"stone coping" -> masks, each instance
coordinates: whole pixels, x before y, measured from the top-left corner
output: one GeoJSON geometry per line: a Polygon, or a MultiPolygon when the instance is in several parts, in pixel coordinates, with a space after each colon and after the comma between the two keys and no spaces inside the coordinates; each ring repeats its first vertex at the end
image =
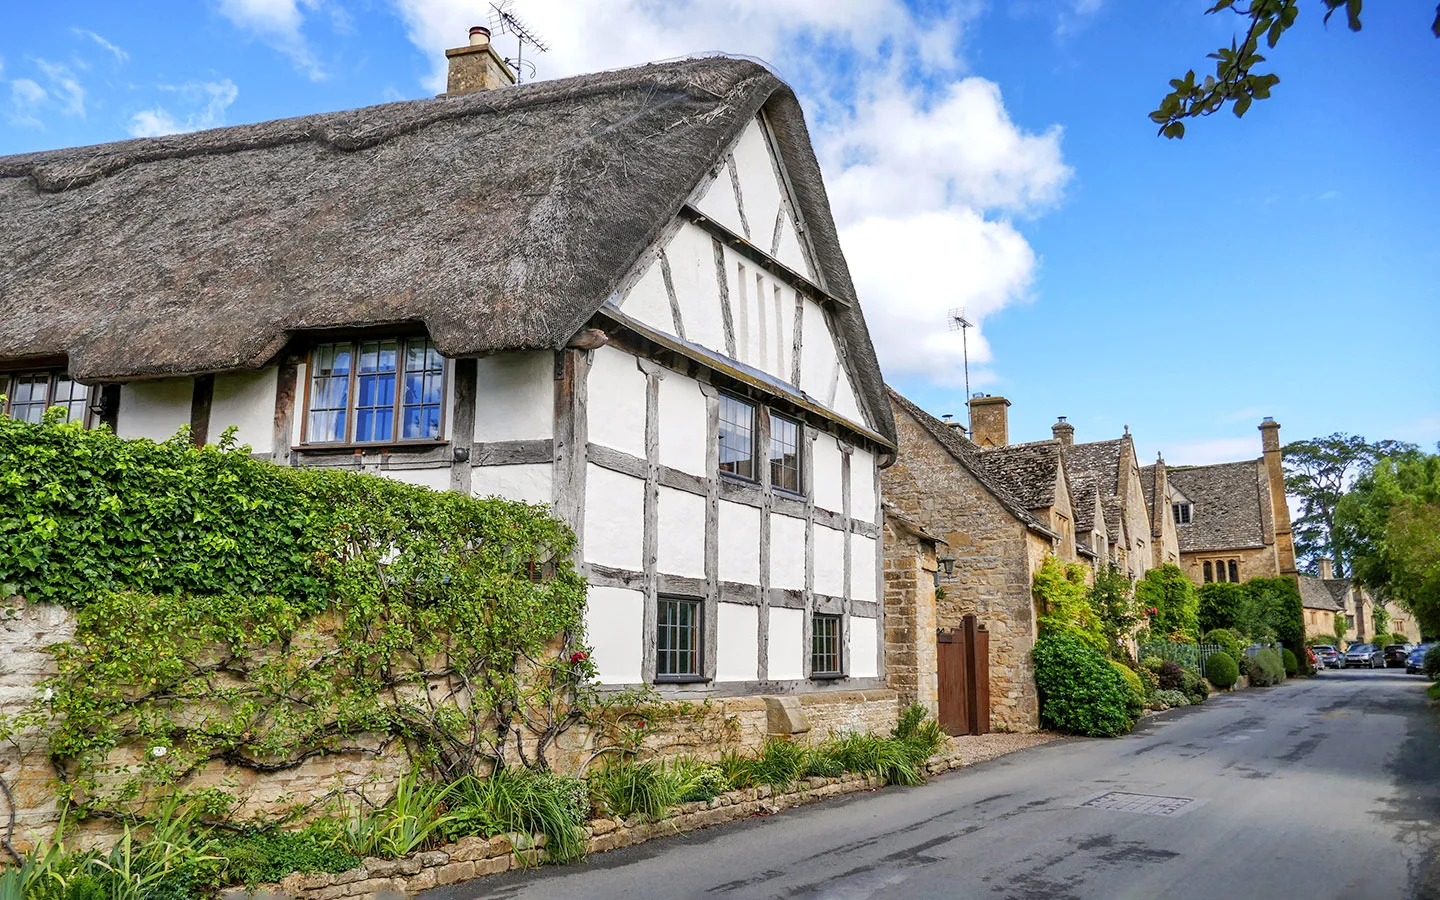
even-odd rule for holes
{"type": "MultiPolygon", "coordinates": [[[[465,837],[454,843],[396,860],[366,858],[360,867],[337,874],[292,874],[277,884],[259,886],[253,893],[241,887],[222,890],[221,900],[338,900],[342,898],[403,898],[434,887],[454,884],[518,868],[533,867],[548,862],[544,836],[508,834],[491,837],[465,837]]],[[[836,778],[806,778],[784,792],[766,786],[729,791],[712,800],[687,803],[672,808],[664,819],[648,823],[642,819],[596,818],[586,824],[587,854],[601,853],[657,838],[705,828],[758,815],[772,815],[783,810],[850,793],[875,790],[886,785],[879,776],[850,774],[836,778]]],[[[964,767],[1062,737],[1051,732],[1023,734],[999,734],[954,738],[926,764],[925,771],[932,775],[964,767]]]]}

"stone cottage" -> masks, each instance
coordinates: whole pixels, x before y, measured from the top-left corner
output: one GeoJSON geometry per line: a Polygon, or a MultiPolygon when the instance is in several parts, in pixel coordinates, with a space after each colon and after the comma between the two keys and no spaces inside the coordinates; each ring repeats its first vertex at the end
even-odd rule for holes
{"type": "Polygon", "coordinates": [[[1182,567],[1197,584],[1216,582],[1243,582],[1255,577],[1295,576],[1297,572],[1290,517],[1285,492],[1278,423],[1267,417],[1259,426],[1262,436],[1262,456],[1257,459],[1203,466],[1172,467],[1166,474],[1173,491],[1169,502],[1178,537],[1182,567]]]}
{"type": "Polygon", "coordinates": [[[897,450],[891,408],[839,242],[803,114],[791,89],[757,63],[725,58],[696,59],[518,86],[479,28],[470,45],[450,51],[450,91],[442,97],[173,136],[0,158],[0,385],[10,416],[35,419],[48,405],[131,438],[165,439],[187,425],[196,444],[217,443],[228,429],[257,456],[280,465],[338,467],[446,490],[549,504],[580,536],[579,563],[591,586],[587,625],[602,683],[616,688],[646,685],[671,698],[802,693],[843,705],[859,691],[881,691],[893,716],[893,695],[886,692],[880,472],[897,450]]]}

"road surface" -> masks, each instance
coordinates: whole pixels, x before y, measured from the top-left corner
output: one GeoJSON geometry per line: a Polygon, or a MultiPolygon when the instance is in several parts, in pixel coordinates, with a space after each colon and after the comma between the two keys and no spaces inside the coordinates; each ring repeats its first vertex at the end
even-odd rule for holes
{"type": "Polygon", "coordinates": [[[1061,740],[936,778],[926,785],[862,794],[601,854],[577,865],[516,872],[428,892],[428,900],[654,898],[952,898],[1011,900],[1286,898],[1440,898],[1440,865],[1431,861],[1440,835],[1440,715],[1428,708],[1421,678],[1393,670],[1356,670],[1211,698],[1205,705],[1149,717],[1132,735],[1118,740],[1061,740]]]}

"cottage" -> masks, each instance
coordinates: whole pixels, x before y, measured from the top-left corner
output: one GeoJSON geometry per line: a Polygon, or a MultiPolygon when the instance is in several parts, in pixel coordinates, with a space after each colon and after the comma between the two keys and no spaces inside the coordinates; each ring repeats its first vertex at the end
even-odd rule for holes
{"type": "Polygon", "coordinates": [[[649,685],[672,697],[884,688],[880,470],[896,452],[893,418],[799,105],[790,89],[759,64],[728,58],[697,59],[519,86],[477,28],[470,45],[450,51],[450,92],[437,98],[175,136],[0,158],[0,382],[9,415],[33,419],[55,404],[80,421],[109,424],[123,437],[165,439],[186,425],[197,445],[234,437],[277,465],[340,467],[447,490],[550,504],[581,536],[580,563],[591,584],[587,624],[602,682],[613,687],[649,685]]]}
{"type": "Polygon", "coordinates": [[[1203,466],[1169,468],[1168,481],[1174,492],[1169,500],[1178,538],[1182,567],[1197,584],[1216,582],[1243,582],[1255,577],[1295,576],[1297,572],[1290,517],[1285,492],[1278,423],[1267,417],[1259,427],[1262,434],[1262,456],[1257,459],[1203,466]]]}

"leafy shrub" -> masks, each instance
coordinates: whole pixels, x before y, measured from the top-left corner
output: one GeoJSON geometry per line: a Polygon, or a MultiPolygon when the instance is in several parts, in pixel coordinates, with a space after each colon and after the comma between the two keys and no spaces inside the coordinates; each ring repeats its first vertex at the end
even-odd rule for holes
{"type": "Polygon", "coordinates": [[[1133,595],[1133,585],[1127,574],[1116,564],[1111,563],[1105,566],[1097,566],[1088,598],[1089,605],[1098,618],[1100,631],[1105,641],[1105,651],[1115,658],[1127,656],[1126,642],[1140,619],[1138,606],[1133,595]]]}
{"type": "Polygon", "coordinates": [[[1130,712],[1133,718],[1137,718],[1143,709],[1147,696],[1146,689],[1139,675],[1132,669],[1112,659],[1111,664],[1123,677],[1133,696],[1130,708],[1130,712]]]}
{"type": "Polygon", "coordinates": [[[1424,655],[1422,661],[1422,671],[1425,676],[1433,680],[1440,679],[1440,642],[1429,648],[1424,655]]]}
{"type": "Polygon", "coordinates": [[[357,867],[362,859],[350,850],[343,828],[334,823],[321,823],[299,831],[247,829],[236,834],[220,836],[215,852],[221,859],[219,883],[253,886],[266,882],[275,882],[292,873],[338,873],[357,867]]]}
{"type": "Polygon", "coordinates": [[[1163,659],[1157,656],[1144,656],[1140,662],[1141,668],[1145,669],[1153,673],[1158,675],[1160,669],[1164,662],[1163,659]]]}
{"type": "Polygon", "coordinates": [[[1206,677],[1212,685],[1221,690],[1226,690],[1232,687],[1238,682],[1239,670],[1236,660],[1228,652],[1223,651],[1212,654],[1206,661],[1206,677]]]}
{"type": "Polygon", "coordinates": [[[1159,685],[1158,676],[1153,672],[1146,668],[1142,667],[1134,672],[1143,685],[1143,695],[1147,700],[1154,696],[1155,692],[1159,690],[1159,685]]]}
{"type": "Polygon", "coordinates": [[[1298,671],[1299,665],[1296,655],[1288,647],[1284,647],[1281,652],[1282,663],[1286,677],[1294,677],[1298,671]]]}
{"type": "Polygon", "coordinates": [[[1440,682],[1431,684],[1427,688],[1427,697],[1431,700],[1440,701],[1440,682]]]}
{"type": "Polygon", "coordinates": [[[1064,631],[1041,633],[1032,651],[1037,685],[1040,694],[1042,719],[1049,728],[1087,736],[1114,736],[1128,732],[1135,722],[1131,707],[1132,690],[1103,654],[1064,631]]]}
{"type": "Polygon", "coordinates": [[[1281,683],[1285,677],[1283,663],[1279,653],[1271,648],[1263,648],[1250,658],[1247,666],[1248,676],[1253,686],[1270,686],[1281,683]]]}
{"type": "Polygon", "coordinates": [[[635,762],[626,760],[610,762],[587,778],[596,805],[603,807],[610,815],[627,818],[637,815],[648,820],[663,818],[666,808],[679,802],[674,781],[667,776],[661,764],[655,761],[635,762]]]}
{"type": "Polygon", "coordinates": [[[1246,631],[1253,638],[1261,640],[1276,639],[1288,648],[1304,646],[1304,618],[1303,607],[1296,582],[1288,577],[1255,578],[1245,583],[1245,616],[1248,620],[1246,631]]]}
{"type": "Polygon", "coordinates": [[[1185,671],[1183,667],[1174,662],[1168,661],[1162,663],[1157,674],[1160,687],[1164,690],[1183,690],[1185,671]]]}
{"type": "Polygon", "coordinates": [[[1152,705],[1161,710],[1178,707],[1190,706],[1189,700],[1183,692],[1176,690],[1159,690],[1152,700],[1152,705]]]}
{"type": "Polygon", "coordinates": [[[1034,577],[1033,592],[1041,610],[1038,622],[1041,632],[1050,631],[1068,633],[1093,649],[1104,651],[1108,648],[1100,618],[1090,604],[1090,589],[1085,582],[1085,569],[1077,563],[1062,563],[1054,554],[1046,557],[1034,577]]]}
{"type": "Polygon", "coordinates": [[[1244,589],[1240,584],[1227,582],[1215,582],[1200,586],[1197,591],[1199,628],[1205,632],[1233,629],[1241,625],[1241,620],[1244,597],[1244,589]]]}
{"type": "Polygon", "coordinates": [[[1182,691],[1192,705],[1199,705],[1209,698],[1209,687],[1202,677],[1187,670],[1184,674],[1182,681],[1182,691]]]}
{"type": "Polygon", "coordinates": [[[1221,651],[1230,657],[1232,662],[1238,661],[1243,655],[1244,648],[1238,636],[1232,631],[1226,628],[1216,628],[1204,634],[1201,643],[1220,647],[1221,651]]]}
{"type": "Polygon", "coordinates": [[[1150,631],[1161,640],[1174,640],[1183,636],[1193,641],[1199,633],[1198,602],[1195,586],[1188,576],[1174,564],[1166,565],[1148,570],[1135,587],[1135,597],[1141,608],[1153,608],[1157,611],[1150,619],[1150,631]]]}

